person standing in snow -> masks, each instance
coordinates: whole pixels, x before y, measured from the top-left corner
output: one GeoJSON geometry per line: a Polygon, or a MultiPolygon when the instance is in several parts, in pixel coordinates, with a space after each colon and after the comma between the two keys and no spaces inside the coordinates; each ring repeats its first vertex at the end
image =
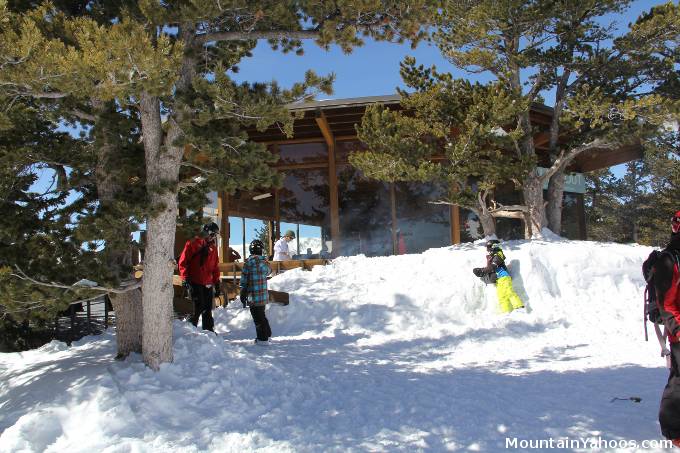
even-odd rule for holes
{"type": "MultiPolygon", "coordinates": [[[[680,211],[677,211],[671,219],[671,239],[662,252],[657,252],[656,258],[654,279],[661,317],[670,343],[670,374],[662,395],[659,411],[659,420],[662,434],[673,442],[676,447],[680,447],[680,290],[678,286],[680,282],[680,274],[676,257],[680,255],[680,211]]],[[[652,258],[653,253],[645,264],[652,258]]]]}
{"type": "Polygon", "coordinates": [[[274,254],[273,261],[279,261],[290,260],[292,259],[290,254],[289,249],[288,243],[296,237],[294,232],[291,230],[287,230],[284,234],[284,236],[277,241],[274,246],[274,254]]]}
{"type": "Polygon", "coordinates": [[[203,330],[214,331],[214,322],[212,314],[213,299],[221,294],[220,281],[220,272],[218,266],[218,255],[216,243],[216,238],[219,232],[219,228],[216,223],[211,222],[203,226],[200,235],[191,240],[187,241],[181,254],[178,262],[180,277],[192,300],[194,308],[193,313],[189,320],[196,327],[200,316],[203,330]]]}
{"type": "Polygon", "coordinates": [[[255,342],[261,344],[267,344],[269,339],[272,335],[271,329],[265,314],[266,305],[268,300],[267,275],[272,272],[263,255],[264,251],[264,245],[261,241],[256,239],[251,242],[249,246],[250,257],[245,261],[242,272],[240,283],[240,299],[244,308],[248,305],[255,325],[257,338],[255,342]]]}
{"type": "Polygon", "coordinates": [[[480,274],[485,275],[490,275],[495,274],[495,280],[497,296],[500,310],[503,313],[508,313],[516,309],[524,308],[524,304],[514,290],[512,285],[512,281],[505,262],[505,256],[501,248],[498,240],[489,240],[486,245],[487,252],[486,261],[486,267],[482,268],[480,274]]]}

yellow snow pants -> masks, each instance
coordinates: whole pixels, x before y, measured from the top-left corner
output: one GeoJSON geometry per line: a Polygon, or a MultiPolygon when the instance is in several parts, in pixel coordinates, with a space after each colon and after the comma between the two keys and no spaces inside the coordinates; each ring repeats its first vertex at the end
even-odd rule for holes
{"type": "Polygon", "coordinates": [[[503,313],[508,313],[515,309],[524,307],[523,303],[512,287],[512,278],[509,276],[499,278],[496,282],[496,287],[497,295],[500,311],[503,313]]]}

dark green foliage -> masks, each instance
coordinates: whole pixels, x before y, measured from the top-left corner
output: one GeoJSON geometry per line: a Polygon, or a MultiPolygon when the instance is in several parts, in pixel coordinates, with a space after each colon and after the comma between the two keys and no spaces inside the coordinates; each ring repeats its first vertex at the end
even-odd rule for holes
{"type": "Polygon", "coordinates": [[[27,280],[16,277],[22,273],[33,278],[49,282],[61,282],[69,286],[81,278],[95,277],[101,265],[94,252],[82,248],[83,242],[77,239],[78,229],[73,221],[80,211],[87,208],[87,184],[77,187],[70,185],[73,180],[87,181],[79,160],[79,152],[84,152],[83,147],[66,133],[55,131],[37,106],[17,101],[5,116],[0,137],[0,191],[3,195],[0,201],[0,317],[10,324],[53,320],[56,313],[65,308],[70,301],[89,296],[92,292],[33,285],[27,280]],[[54,174],[53,184],[38,193],[34,184],[41,174],[54,174]],[[51,154],[49,158],[44,154],[48,149],[51,154]],[[71,169],[68,177],[64,167],[71,169]]]}

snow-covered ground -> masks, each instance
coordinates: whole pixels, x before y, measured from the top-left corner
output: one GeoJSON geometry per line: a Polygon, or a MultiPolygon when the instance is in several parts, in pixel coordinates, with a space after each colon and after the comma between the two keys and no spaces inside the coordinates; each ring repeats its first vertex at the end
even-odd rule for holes
{"type": "Polygon", "coordinates": [[[557,240],[512,241],[503,244],[516,288],[529,310],[500,316],[496,311],[495,291],[472,275],[471,267],[484,265],[484,246],[468,244],[430,250],[422,254],[377,258],[354,257],[337,259],[331,266],[285,272],[271,280],[271,288],[291,292],[290,306],[269,306],[267,311],[274,335],[271,346],[253,345],[254,329],[249,312],[236,303],[215,311],[217,336],[178,321],[174,328],[175,361],[152,373],[135,354],[122,362],[114,361],[115,339],[112,333],[86,338],[69,348],[56,341],[32,352],[0,354],[0,451],[94,452],[217,451],[323,452],[334,451],[506,451],[548,451],[550,446],[569,446],[568,450],[613,451],[625,444],[639,446],[624,451],[663,451],[642,442],[660,440],[657,416],[659,398],[667,376],[655,338],[643,341],[641,264],[649,247],[557,240]],[[611,399],[641,397],[641,402],[611,399]]]}

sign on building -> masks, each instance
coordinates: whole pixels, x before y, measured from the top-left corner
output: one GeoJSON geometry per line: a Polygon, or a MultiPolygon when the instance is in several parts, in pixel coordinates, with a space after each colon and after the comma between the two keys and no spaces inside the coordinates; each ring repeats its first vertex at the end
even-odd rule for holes
{"type": "MultiPolygon", "coordinates": [[[[565,192],[578,193],[585,194],[585,179],[583,173],[569,173],[564,175],[565,181],[564,188],[565,192]]],[[[540,176],[546,173],[547,169],[542,167],[538,167],[538,172],[540,176]]],[[[544,190],[547,190],[548,186],[548,181],[546,180],[543,187],[544,190]]]]}

